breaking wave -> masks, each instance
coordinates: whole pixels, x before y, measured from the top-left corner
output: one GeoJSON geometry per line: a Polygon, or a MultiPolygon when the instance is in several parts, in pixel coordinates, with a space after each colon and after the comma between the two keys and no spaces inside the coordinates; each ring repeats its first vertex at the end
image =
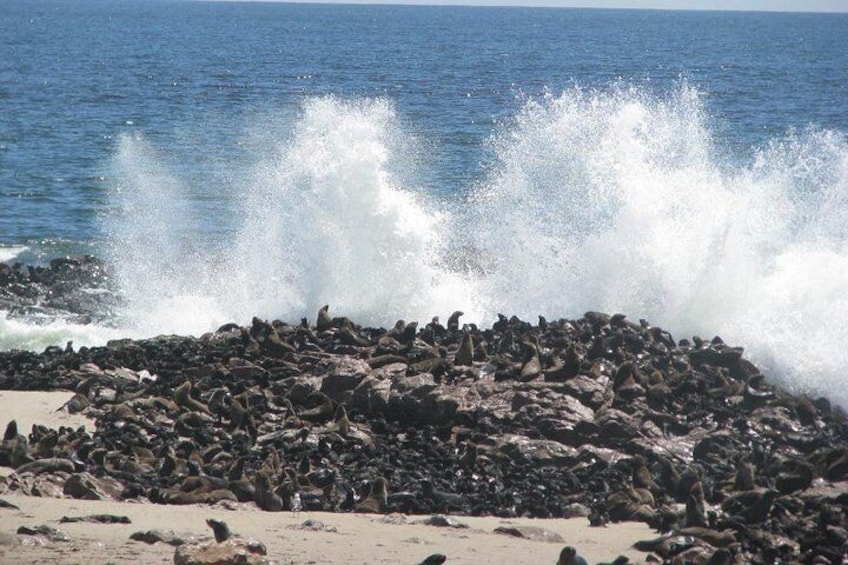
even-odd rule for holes
{"type": "Polygon", "coordinates": [[[588,310],[619,311],[667,328],[677,337],[720,335],[727,342],[740,345],[774,377],[804,392],[823,393],[848,406],[842,372],[848,361],[848,247],[848,142],[844,133],[818,129],[791,132],[754,151],[752,158],[727,158],[714,133],[700,92],[684,83],[668,95],[624,84],[604,90],[574,89],[525,100],[516,116],[500,125],[491,138],[492,161],[485,175],[447,203],[416,174],[416,163],[427,158],[404,126],[393,103],[384,99],[346,100],[325,96],[306,100],[277,136],[247,133],[262,149],[231,164],[226,183],[210,183],[218,193],[197,185],[203,171],[188,174],[141,134],[121,137],[112,163],[114,184],[104,224],[107,257],[112,263],[126,306],[116,323],[128,335],[199,334],[231,321],[246,323],[252,316],[295,321],[330,303],[332,312],[367,324],[388,326],[400,318],[423,321],[461,309],[467,320],[489,325],[499,311],[524,317],[578,317],[588,310]]]}

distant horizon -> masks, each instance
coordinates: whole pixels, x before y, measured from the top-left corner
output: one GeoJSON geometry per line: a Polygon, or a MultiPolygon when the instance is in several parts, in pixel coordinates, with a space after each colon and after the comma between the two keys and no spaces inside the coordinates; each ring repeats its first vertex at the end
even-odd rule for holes
{"type": "Polygon", "coordinates": [[[380,5],[453,6],[480,7],[517,7],[579,9],[614,9],[693,11],[716,11],[842,14],[848,13],[848,4],[842,0],[813,0],[805,3],[795,0],[747,0],[743,1],[723,0],[523,0],[193,0],[197,1],[230,2],[293,3],[299,4],[380,5]]]}

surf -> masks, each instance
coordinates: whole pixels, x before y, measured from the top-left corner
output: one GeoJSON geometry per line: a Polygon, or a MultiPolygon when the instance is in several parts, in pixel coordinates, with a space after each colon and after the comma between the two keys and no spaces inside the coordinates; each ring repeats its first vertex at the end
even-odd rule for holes
{"type": "MultiPolygon", "coordinates": [[[[388,327],[400,318],[422,322],[462,309],[466,321],[488,326],[500,312],[533,321],[537,318],[579,317],[587,310],[620,312],[670,330],[676,338],[716,335],[746,351],[774,379],[798,392],[821,394],[848,406],[842,374],[848,330],[841,320],[848,312],[848,141],[844,132],[815,128],[788,132],[743,155],[731,154],[717,133],[703,93],[683,80],[671,92],[655,92],[643,85],[616,84],[604,89],[575,88],[522,98],[514,115],[499,122],[487,144],[488,158],[484,174],[446,199],[440,187],[428,186],[421,164],[432,160],[432,146],[415,136],[391,99],[305,98],[297,109],[283,111],[274,129],[258,122],[235,134],[244,153],[226,162],[226,174],[205,175],[201,156],[167,154],[141,131],[119,137],[110,165],[111,185],[103,217],[101,254],[110,262],[124,306],[101,338],[115,330],[129,338],[168,333],[200,335],[228,322],[247,324],[252,317],[293,321],[313,316],[322,305],[364,324],[388,327]]],[[[210,145],[210,156],[226,151],[210,145]]]]}

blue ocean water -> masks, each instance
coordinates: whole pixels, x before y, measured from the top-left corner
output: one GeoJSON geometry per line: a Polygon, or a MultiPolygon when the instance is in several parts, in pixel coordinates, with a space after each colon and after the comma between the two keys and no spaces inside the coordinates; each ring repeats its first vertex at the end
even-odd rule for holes
{"type": "Polygon", "coordinates": [[[815,14],[339,5],[108,0],[7,0],[0,5],[0,261],[41,260],[64,253],[91,252],[110,260],[127,309],[105,328],[0,317],[0,347],[41,347],[73,337],[78,346],[121,335],[139,336],[170,332],[200,334],[228,321],[246,322],[253,316],[299,320],[324,304],[361,322],[389,325],[399,318],[423,320],[461,308],[469,321],[489,324],[499,311],[532,319],[579,316],[586,310],[620,311],[668,328],[677,336],[717,334],[739,345],[783,382],[848,401],[842,368],[848,363],[848,329],[840,321],[848,312],[848,15],[815,14]]]}

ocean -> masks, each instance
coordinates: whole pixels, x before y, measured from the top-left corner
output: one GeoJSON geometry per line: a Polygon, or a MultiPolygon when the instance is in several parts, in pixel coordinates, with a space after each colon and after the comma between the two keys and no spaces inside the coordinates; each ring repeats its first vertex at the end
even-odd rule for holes
{"type": "Polygon", "coordinates": [[[738,345],[775,380],[797,391],[825,395],[847,406],[848,318],[848,38],[848,15],[763,13],[187,2],[160,0],[5,0],[0,6],[0,262],[42,263],[56,256],[85,253],[106,259],[124,306],[110,319],[82,326],[63,319],[25,319],[0,311],[0,349],[103,344],[109,339],[174,333],[200,335],[230,321],[247,324],[253,316],[297,322],[323,305],[362,324],[389,326],[399,319],[425,321],[462,309],[464,321],[489,326],[500,312],[529,320],[580,317],[586,310],[617,312],[667,328],[677,339],[698,335],[738,345]]]}

